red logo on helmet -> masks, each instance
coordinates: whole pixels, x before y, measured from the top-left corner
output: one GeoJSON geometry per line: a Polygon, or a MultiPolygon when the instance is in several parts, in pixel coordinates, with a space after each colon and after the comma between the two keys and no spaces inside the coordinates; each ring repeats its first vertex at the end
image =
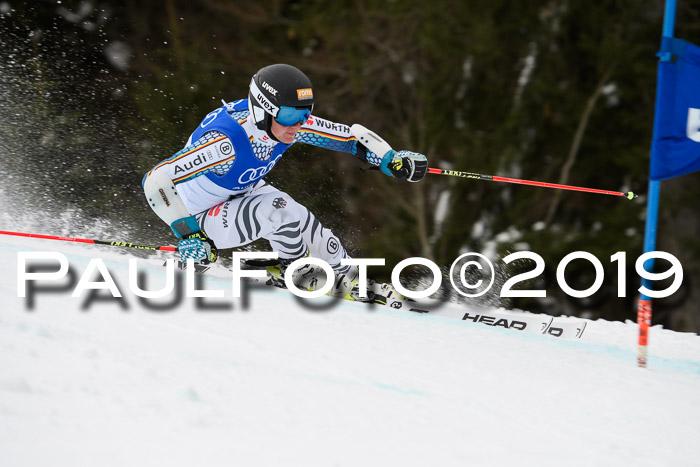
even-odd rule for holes
{"type": "Polygon", "coordinates": [[[221,211],[221,205],[218,205],[212,208],[208,211],[208,215],[214,217],[219,215],[221,211]]]}

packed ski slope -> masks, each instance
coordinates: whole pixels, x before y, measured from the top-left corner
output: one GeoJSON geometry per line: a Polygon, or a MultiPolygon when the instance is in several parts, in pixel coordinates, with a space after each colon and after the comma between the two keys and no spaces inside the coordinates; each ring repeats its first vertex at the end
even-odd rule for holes
{"type": "MultiPolygon", "coordinates": [[[[565,339],[474,324],[452,319],[345,302],[324,310],[312,310],[283,290],[260,288],[249,292],[247,307],[239,299],[207,299],[207,310],[190,298],[160,310],[142,306],[128,288],[128,257],[108,248],[2,236],[0,244],[0,464],[4,466],[196,466],[265,465],[348,466],[369,465],[510,466],[700,466],[700,337],[656,328],[651,329],[649,369],[636,368],[636,327],[633,323],[589,322],[582,339],[565,339]],[[62,252],[79,278],[91,258],[101,258],[124,296],[123,301],[95,300],[84,310],[85,297],[71,298],[72,290],[34,293],[34,310],[28,310],[28,301],[17,297],[17,252],[62,252]],[[227,310],[211,310],[212,303],[227,303],[227,310]]],[[[153,289],[164,284],[162,258],[139,262],[153,289]]],[[[224,290],[230,297],[230,282],[220,270],[205,278],[205,288],[224,290]]]]}

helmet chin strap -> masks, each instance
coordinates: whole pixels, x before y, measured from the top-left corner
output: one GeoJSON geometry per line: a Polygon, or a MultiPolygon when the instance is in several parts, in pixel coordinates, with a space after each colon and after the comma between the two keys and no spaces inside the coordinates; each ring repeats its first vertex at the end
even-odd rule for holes
{"type": "Polygon", "coordinates": [[[272,131],[272,115],[266,113],[263,122],[264,120],[264,130],[269,137],[273,140],[277,142],[281,142],[280,140],[275,137],[272,131]]]}

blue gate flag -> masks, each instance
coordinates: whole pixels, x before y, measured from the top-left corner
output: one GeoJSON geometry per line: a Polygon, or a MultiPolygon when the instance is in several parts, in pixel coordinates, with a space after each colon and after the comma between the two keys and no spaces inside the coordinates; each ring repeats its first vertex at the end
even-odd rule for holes
{"type": "Polygon", "coordinates": [[[663,37],[660,55],[671,54],[673,61],[661,61],[658,65],[658,75],[654,139],[651,151],[650,180],[663,180],[700,170],[700,47],[679,39],[663,37]]]}

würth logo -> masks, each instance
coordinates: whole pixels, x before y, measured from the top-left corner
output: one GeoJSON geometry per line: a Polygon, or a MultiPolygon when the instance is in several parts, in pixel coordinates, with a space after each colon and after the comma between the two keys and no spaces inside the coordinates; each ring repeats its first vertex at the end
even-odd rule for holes
{"type": "Polygon", "coordinates": [[[209,216],[215,217],[219,215],[221,211],[221,205],[217,205],[209,210],[207,214],[209,216]]]}
{"type": "Polygon", "coordinates": [[[287,201],[280,197],[281,198],[278,198],[274,199],[272,204],[276,209],[280,209],[285,208],[286,204],[287,206],[287,201]]]}

